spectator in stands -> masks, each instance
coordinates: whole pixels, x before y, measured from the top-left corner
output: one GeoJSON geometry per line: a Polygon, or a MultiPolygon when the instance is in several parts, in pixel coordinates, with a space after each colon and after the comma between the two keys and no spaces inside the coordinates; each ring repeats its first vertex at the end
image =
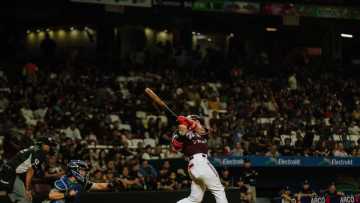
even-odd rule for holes
{"type": "Polygon", "coordinates": [[[295,154],[293,147],[291,145],[291,138],[286,138],[285,141],[285,145],[280,148],[280,151],[281,155],[286,156],[291,156],[295,154]]]}
{"type": "Polygon", "coordinates": [[[101,171],[102,170],[97,170],[99,169],[95,170],[92,176],[91,177],[91,181],[96,183],[100,183],[106,181],[103,179],[103,175],[101,171]]]}
{"type": "Polygon", "coordinates": [[[120,174],[119,179],[123,185],[124,189],[127,190],[137,189],[142,188],[142,186],[138,177],[131,176],[128,167],[123,167],[121,175],[120,174]]]}
{"type": "Polygon", "coordinates": [[[312,200],[311,199],[311,198],[317,195],[312,189],[311,190],[310,184],[308,180],[306,180],[303,182],[302,189],[303,190],[301,190],[296,194],[296,198],[298,202],[301,202],[302,197],[303,198],[312,200]]]}
{"type": "Polygon", "coordinates": [[[160,172],[161,174],[165,174],[165,176],[169,176],[171,171],[171,168],[170,161],[167,160],[165,161],[164,162],[161,168],[160,167],[160,172]]]}
{"type": "Polygon", "coordinates": [[[244,150],[242,148],[241,143],[237,142],[235,145],[235,148],[232,150],[231,155],[234,156],[243,156],[244,154],[244,150]]]}
{"type": "Polygon", "coordinates": [[[139,180],[139,182],[137,186],[136,187],[137,190],[141,190],[146,188],[146,184],[145,179],[141,172],[140,171],[140,164],[138,159],[134,159],[132,162],[132,165],[130,174],[133,178],[134,177],[139,180]]]}
{"type": "Polygon", "coordinates": [[[294,198],[289,186],[287,186],[279,193],[281,193],[281,197],[282,203],[294,203],[296,202],[295,198],[294,198]]]}
{"type": "Polygon", "coordinates": [[[142,156],[142,159],[148,160],[152,159],[152,153],[153,155],[152,148],[150,145],[148,145],[145,147],[145,151],[142,156]]]}
{"type": "Polygon", "coordinates": [[[288,86],[290,90],[296,90],[298,87],[296,75],[296,73],[294,73],[290,75],[288,79],[288,86]]]}
{"type": "Polygon", "coordinates": [[[221,182],[225,188],[228,188],[233,186],[231,176],[230,178],[230,174],[229,170],[226,169],[222,171],[221,176],[220,178],[221,182]]]}
{"type": "Polygon", "coordinates": [[[33,63],[30,62],[24,65],[22,73],[27,83],[35,83],[37,80],[38,76],[37,72],[38,74],[39,69],[37,65],[33,63]]]}
{"type": "Polygon", "coordinates": [[[163,159],[164,157],[164,155],[162,151],[162,147],[159,145],[157,146],[156,146],[151,158],[152,159],[163,159]]]}
{"type": "Polygon", "coordinates": [[[150,179],[153,179],[157,177],[157,173],[154,167],[150,164],[149,164],[148,160],[143,159],[142,164],[139,171],[141,174],[143,176],[150,179]]]}
{"type": "Polygon", "coordinates": [[[347,157],[349,156],[347,152],[346,152],[342,143],[336,143],[335,146],[335,148],[333,152],[333,156],[338,157],[347,157]]]}
{"type": "Polygon", "coordinates": [[[240,177],[238,182],[237,183],[237,187],[239,188],[240,194],[240,202],[245,203],[250,203],[252,198],[251,196],[251,192],[249,187],[245,184],[241,177],[240,177]]]}
{"type": "Polygon", "coordinates": [[[181,158],[182,156],[181,152],[173,150],[174,149],[170,149],[166,150],[166,151],[164,155],[164,158],[167,159],[181,158]]]}
{"type": "Polygon", "coordinates": [[[116,171],[116,166],[114,160],[109,160],[106,165],[106,168],[107,170],[113,172],[111,173],[116,173],[117,169],[116,171]]]}
{"type": "Polygon", "coordinates": [[[158,185],[157,189],[160,190],[173,191],[179,189],[180,186],[178,182],[177,181],[177,176],[175,172],[171,172],[169,176],[165,178],[160,179],[159,183],[158,181],[158,185]]]}
{"type": "MultiPolygon", "coordinates": [[[[135,153],[129,148],[128,143],[123,143],[123,147],[119,149],[119,153],[120,153],[125,157],[128,159],[132,158],[133,157],[135,153]]],[[[151,149],[150,150],[151,152],[151,149]]]]}
{"type": "Polygon", "coordinates": [[[360,157],[360,148],[358,147],[359,148],[354,148],[352,152],[352,156],[355,157],[360,157]]]}
{"type": "Polygon", "coordinates": [[[276,145],[271,145],[265,155],[265,156],[272,157],[279,157],[280,155],[280,153],[279,153],[276,145]]]}
{"type": "Polygon", "coordinates": [[[318,156],[324,156],[326,157],[330,155],[331,153],[331,151],[329,147],[329,143],[327,141],[323,140],[319,143],[318,142],[318,146],[316,148],[315,155],[318,156]]]}
{"type": "Polygon", "coordinates": [[[54,180],[58,179],[59,178],[64,175],[65,175],[65,172],[62,167],[58,164],[57,157],[56,155],[49,155],[47,158],[47,163],[45,164],[44,171],[44,177],[47,178],[54,180]]]}
{"type": "Polygon", "coordinates": [[[210,149],[214,149],[218,147],[220,147],[224,144],[221,142],[223,142],[222,138],[219,136],[218,136],[214,135],[216,136],[211,136],[208,141],[208,145],[210,149]]]}
{"type": "Polygon", "coordinates": [[[177,181],[179,184],[179,188],[184,189],[190,188],[191,182],[191,180],[189,178],[187,173],[185,173],[185,170],[180,168],[181,169],[177,169],[177,181]]]}
{"type": "Polygon", "coordinates": [[[82,140],[81,134],[79,129],[74,125],[76,124],[71,124],[69,127],[64,130],[65,136],[65,137],[69,138],[73,140],[82,140]]]}
{"type": "Polygon", "coordinates": [[[360,128],[356,122],[354,121],[353,121],[348,129],[349,134],[352,135],[360,135],[360,128]]]}
{"type": "Polygon", "coordinates": [[[241,178],[244,182],[246,186],[250,188],[251,198],[251,202],[256,202],[256,197],[257,199],[256,192],[256,176],[259,174],[254,170],[252,169],[252,165],[250,160],[249,159],[245,159],[244,162],[244,167],[240,175],[241,178]]]}
{"type": "Polygon", "coordinates": [[[98,144],[98,140],[96,135],[92,132],[90,132],[86,137],[87,143],[91,145],[95,145],[98,144]]]}
{"type": "Polygon", "coordinates": [[[359,103],[352,113],[352,118],[357,121],[360,121],[360,106],[359,103]]]}
{"type": "Polygon", "coordinates": [[[344,196],[344,193],[342,192],[338,192],[336,186],[335,182],[332,182],[327,189],[327,190],[324,191],[323,196],[327,197],[325,198],[331,198],[329,199],[335,198],[340,196],[344,196]]]}
{"type": "Polygon", "coordinates": [[[5,95],[5,93],[0,92],[0,113],[3,113],[7,108],[9,104],[9,101],[5,95]]]}
{"type": "Polygon", "coordinates": [[[102,179],[106,182],[110,182],[110,181],[114,180],[115,176],[115,174],[113,170],[107,169],[103,175],[102,179]]]}

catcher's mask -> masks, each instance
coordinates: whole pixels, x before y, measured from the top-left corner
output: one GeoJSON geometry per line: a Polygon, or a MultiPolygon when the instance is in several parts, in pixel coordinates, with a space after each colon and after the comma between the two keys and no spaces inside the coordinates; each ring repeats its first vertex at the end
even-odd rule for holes
{"type": "Polygon", "coordinates": [[[68,164],[68,171],[69,175],[70,175],[74,176],[77,180],[83,183],[86,182],[87,178],[88,178],[88,174],[89,168],[86,162],[81,160],[71,160],[68,164]]]}

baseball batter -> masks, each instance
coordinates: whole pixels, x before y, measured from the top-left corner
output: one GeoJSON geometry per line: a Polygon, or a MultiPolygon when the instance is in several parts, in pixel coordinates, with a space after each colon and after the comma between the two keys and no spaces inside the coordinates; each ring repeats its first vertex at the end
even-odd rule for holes
{"type": "Polygon", "coordinates": [[[172,139],[172,148],[177,151],[182,151],[188,161],[188,171],[192,180],[190,196],[177,202],[180,203],[201,203],[206,189],[209,189],[215,197],[217,203],[228,203],[223,185],[221,184],[219,176],[216,170],[208,160],[207,158],[208,148],[207,144],[208,134],[208,130],[203,127],[200,121],[200,117],[195,115],[188,116],[178,116],[177,121],[179,122],[178,129],[174,133],[172,139]]]}

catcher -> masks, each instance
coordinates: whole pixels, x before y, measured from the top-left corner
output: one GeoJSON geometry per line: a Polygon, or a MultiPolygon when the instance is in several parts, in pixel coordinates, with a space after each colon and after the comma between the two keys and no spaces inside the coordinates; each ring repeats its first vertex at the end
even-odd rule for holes
{"type": "Polygon", "coordinates": [[[178,116],[177,120],[179,124],[177,129],[174,133],[172,139],[172,146],[173,150],[179,151],[181,150],[185,156],[188,162],[188,171],[192,180],[190,196],[177,202],[179,203],[201,203],[206,189],[209,189],[215,197],[217,203],[228,203],[226,195],[218,174],[216,170],[207,158],[208,148],[207,144],[208,134],[208,130],[204,128],[200,121],[200,117],[195,115],[186,116],[178,116]]]}
{"type": "Polygon", "coordinates": [[[115,187],[119,183],[115,181],[111,183],[94,183],[89,181],[87,175],[89,169],[87,163],[81,160],[71,160],[68,165],[67,175],[62,177],[54,183],[54,188],[50,191],[49,195],[49,199],[51,203],[76,203],[80,202],[79,197],[80,192],[88,191],[93,190],[109,190],[115,187]]]}

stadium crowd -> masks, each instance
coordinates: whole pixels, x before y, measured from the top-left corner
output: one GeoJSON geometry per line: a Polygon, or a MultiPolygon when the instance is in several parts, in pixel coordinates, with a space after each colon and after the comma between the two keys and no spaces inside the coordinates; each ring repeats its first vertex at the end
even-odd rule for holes
{"type": "Polygon", "coordinates": [[[150,164],[148,160],[180,158],[182,153],[172,151],[168,145],[176,123],[147,99],[143,92],[145,87],[151,87],[168,102],[171,107],[181,114],[200,114],[204,119],[205,125],[211,130],[211,136],[208,142],[211,156],[222,155],[242,156],[247,155],[272,156],[315,156],[360,157],[360,94],[359,81],[354,78],[346,78],[330,73],[316,74],[299,68],[284,72],[276,76],[266,77],[253,74],[247,67],[235,66],[225,69],[207,67],[223,63],[215,50],[208,49],[204,58],[198,49],[190,54],[181,49],[175,50],[168,46],[157,45],[157,50],[136,52],[123,62],[123,68],[113,71],[103,71],[96,65],[83,62],[74,54],[63,63],[39,64],[31,62],[24,65],[21,72],[14,77],[8,77],[7,70],[3,69],[0,74],[0,124],[3,137],[4,158],[8,158],[21,149],[32,144],[33,140],[42,135],[52,136],[60,143],[57,152],[51,155],[47,164],[44,168],[44,175],[50,178],[61,176],[65,171],[61,168],[71,159],[85,159],[92,166],[91,177],[94,181],[110,180],[114,177],[120,178],[125,189],[149,189],[174,190],[189,187],[185,169],[171,169],[170,163],[165,161],[161,168],[157,169],[150,164]]]}

